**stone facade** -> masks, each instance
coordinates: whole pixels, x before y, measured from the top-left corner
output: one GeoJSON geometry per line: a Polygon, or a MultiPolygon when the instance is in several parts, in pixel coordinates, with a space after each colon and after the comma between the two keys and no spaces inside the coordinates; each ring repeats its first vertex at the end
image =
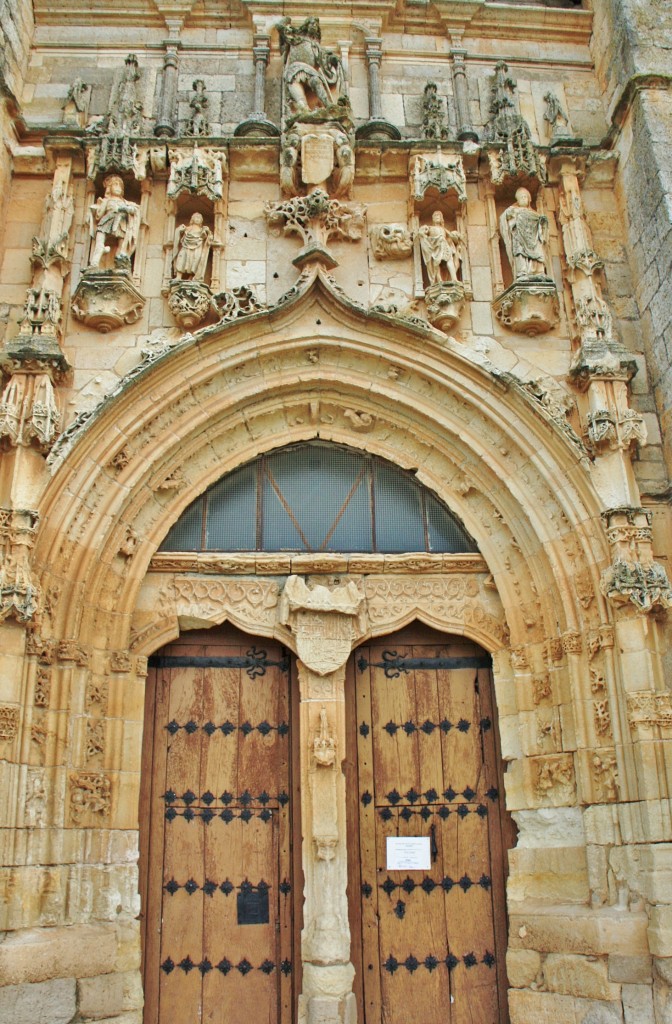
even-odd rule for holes
{"type": "Polygon", "coordinates": [[[663,0],[596,0],[583,6],[440,2],[326,6],[319,44],[329,56],[296,76],[308,12],[299,2],[282,4],[283,20],[261,3],[91,5],[2,4],[0,319],[0,885],[0,1018],[17,1022],[142,1021],[138,865],[138,812],[147,657],[184,631],[228,622],[255,635],[278,638],[300,658],[304,919],[301,1021],[315,1022],[331,997],[337,1018],[352,1020],[343,776],[327,757],[312,783],[316,734],[329,750],[345,750],[344,665],[356,644],[417,620],[476,642],[492,653],[507,806],[518,828],[507,884],[509,1024],[664,1024],[672,1019],[672,706],[669,688],[671,400],[672,117],[670,59],[672,16],[663,0]],[[169,529],[203,489],[264,451],[315,438],[369,452],[409,470],[458,515],[478,544],[480,555],[171,554],[157,550],[169,529]],[[327,983],[310,929],[320,898],[320,827],[334,844],[328,862],[338,970],[327,983]],[[313,644],[301,633],[310,612],[313,644]]]}

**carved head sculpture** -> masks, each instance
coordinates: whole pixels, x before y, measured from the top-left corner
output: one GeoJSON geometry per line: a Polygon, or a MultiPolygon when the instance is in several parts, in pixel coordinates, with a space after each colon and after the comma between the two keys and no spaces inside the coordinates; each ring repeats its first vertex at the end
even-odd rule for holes
{"type": "Polygon", "coordinates": [[[523,207],[527,207],[531,206],[532,199],[531,194],[526,188],[522,187],[515,192],[515,199],[518,206],[523,207]]]}
{"type": "Polygon", "coordinates": [[[318,17],[312,16],[304,21],[299,31],[303,34],[317,40],[318,42],[321,41],[321,31],[318,17]]]}
{"type": "Polygon", "coordinates": [[[203,214],[196,212],[190,217],[190,224],[195,225],[199,227],[203,226],[204,221],[203,214]]]}
{"type": "Polygon", "coordinates": [[[104,179],[103,184],[106,196],[116,196],[120,198],[124,196],[124,183],[122,178],[118,175],[110,175],[104,179]]]}

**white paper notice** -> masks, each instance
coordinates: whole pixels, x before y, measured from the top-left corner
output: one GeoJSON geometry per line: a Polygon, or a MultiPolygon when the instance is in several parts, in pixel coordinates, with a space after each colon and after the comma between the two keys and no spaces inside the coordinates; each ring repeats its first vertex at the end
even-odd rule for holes
{"type": "Polygon", "coordinates": [[[386,841],[387,870],[430,870],[431,864],[430,837],[388,837],[386,841]]]}

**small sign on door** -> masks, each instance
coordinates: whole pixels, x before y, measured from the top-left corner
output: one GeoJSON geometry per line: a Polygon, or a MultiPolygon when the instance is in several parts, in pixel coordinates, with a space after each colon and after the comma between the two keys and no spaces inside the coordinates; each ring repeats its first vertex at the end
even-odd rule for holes
{"type": "Polygon", "coordinates": [[[387,870],[431,870],[431,860],[430,837],[386,837],[386,848],[387,870]]]}

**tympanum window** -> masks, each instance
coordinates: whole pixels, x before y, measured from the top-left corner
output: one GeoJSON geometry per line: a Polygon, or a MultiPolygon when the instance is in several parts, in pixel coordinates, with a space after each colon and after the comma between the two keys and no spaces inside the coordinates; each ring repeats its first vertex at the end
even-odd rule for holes
{"type": "Polygon", "coordinates": [[[411,474],[378,457],[323,442],[312,442],[294,445],[265,454],[218,481],[186,509],[160,546],[163,551],[195,551],[202,550],[372,553],[433,552],[439,553],[474,552],[478,549],[458,518],[411,474]]]}

